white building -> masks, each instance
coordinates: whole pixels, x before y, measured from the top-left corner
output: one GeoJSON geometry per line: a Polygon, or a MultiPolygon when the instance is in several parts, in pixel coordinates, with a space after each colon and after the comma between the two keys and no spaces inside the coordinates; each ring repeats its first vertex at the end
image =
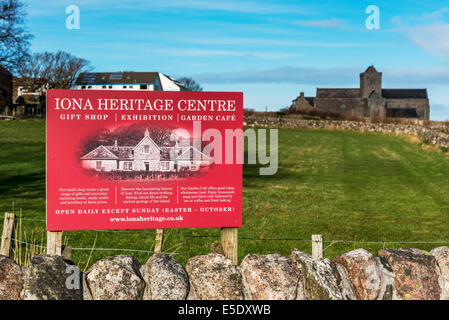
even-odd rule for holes
{"type": "Polygon", "coordinates": [[[212,159],[203,153],[184,141],[178,141],[172,145],[166,144],[162,146],[157,145],[146,130],[142,139],[136,146],[119,146],[116,140],[115,145],[105,146],[101,145],[80,158],[84,168],[89,169],[94,169],[98,171],[139,171],[178,172],[182,170],[196,171],[203,167],[208,166],[212,163],[212,159]]]}
{"type": "Polygon", "coordinates": [[[39,88],[35,88],[33,92],[29,87],[35,87],[37,83],[42,83],[43,81],[36,79],[23,77],[21,78],[13,77],[13,103],[17,103],[19,97],[22,97],[28,100],[38,101],[39,97],[45,95],[47,90],[49,89],[49,83],[42,84],[39,88]]]}
{"type": "Polygon", "coordinates": [[[186,91],[182,84],[171,77],[158,72],[125,72],[102,73],[81,73],[75,83],[73,89],[86,90],[133,90],[156,91],[186,91]]]}

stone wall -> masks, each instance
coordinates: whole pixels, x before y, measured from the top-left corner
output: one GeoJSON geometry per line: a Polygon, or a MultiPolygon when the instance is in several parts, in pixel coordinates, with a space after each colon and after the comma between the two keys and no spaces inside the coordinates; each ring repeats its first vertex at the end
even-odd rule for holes
{"type": "Polygon", "coordinates": [[[13,260],[0,255],[0,300],[434,300],[449,300],[449,247],[438,247],[429,252],[413,249],[381,249],[376,257],[364,249],[357,249],[338,256],[331,260],[324,258],[315,258],[294,248],[290,257],[283,257],[278,254],[260,255],[248,254],[237,267],[231,261],[222,255],[214,253],[190,258],[185,268],[172,257],[164,254],[154,254],[142,267],[134,257],[126,255],[117,255],[97,261],[87,272],[83,273],[69,260],[64,260],[61,256],[37,255],[32,258],[30,266],[21,269],[13,260]]]}
{"type": "Polygon", "coordinates": [[[352,130],[367,132],[374,132],[390,134],[406,135],[416,137],[425,142],[430,143],[439,147],[449,148],[449,125],[444,122],[440,122],[421,120],[407,120],[397,119],[397,121],[372,121],[368,120],[352,121],[326,120],[306,120],[297,115],[288,116],[260,115],[256,113],[249,115],[245,115],[244,122],[245,126],[273,128],[310,128],[329,129],[352,130]]]}

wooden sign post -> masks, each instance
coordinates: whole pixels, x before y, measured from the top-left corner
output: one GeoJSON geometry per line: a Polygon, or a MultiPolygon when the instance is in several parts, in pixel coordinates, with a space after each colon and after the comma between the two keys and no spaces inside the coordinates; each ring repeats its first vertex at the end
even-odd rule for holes
{"type": "Polygon", "coordinates": [[[164,230],[162,229],[157,229],[156,234],[155,244],[154,253],[161,253],[162,251],[163,242],[164,230]]]}
{"type": "Polygon", "coordinates": [[[324,256],[324,240],[322,235],[312,235],[312,257],[315,258],[323,258],[324,256]]]}
{"type": "Polygon", "coordinates": [[[62,255],[62,232],[57,232],[47,231],[47,254],[52,255],[62,255]]]}
{"type": "Polygon", "coordinates": [[[13,236],[15,221],[15,215],[12,213],[5,213],[4,219],[3,230],[1,241],[0,254],[9,257],[10,255],[12,236],[13,236]]]}
{"type": "Polygon", "coordinates": [[[224,253],[224,255],[232,261],[234,265],[238,265],[238,228],[232,228],[224,227],[226,228],[221,228],[221,241],[224,253]]]}

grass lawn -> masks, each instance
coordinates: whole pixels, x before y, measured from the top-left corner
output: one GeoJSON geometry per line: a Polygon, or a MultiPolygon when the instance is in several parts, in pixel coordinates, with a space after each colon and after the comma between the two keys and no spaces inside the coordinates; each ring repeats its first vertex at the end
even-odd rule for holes
{"type": "MultiPolygon", "coordinates": [[[[243,225],[239,232],[239,259],[250,253],[263,254],[277,252],[288,256],[293,247],[307,252],[311,251],[310,236],[315,233],[323,234],[327,242],[325,254],[329,258],[361,246],[374,253],[381,248],[416,247],[429,250],[439,244],[412,243],[392,244],[382,242],[393,241],[449,241],[449,156],[441,151],[423,150],[419,144],[407,142],[406,138],[376,134],[345,131],[307,130],[286,130],[279,131],[279,170],[275,176],[259,176],[257,165],[245,165],[243,181],[243,225]],[[299,239],[307,240],[251,240],[268,238],[299,239]],[[329,242],[332,240],[346,240],[354,242],[329,242]],[[358,241],[375,241],[380,243],[362,243],[358,241]]],[[[0,213],[11,211],[13,201],[16,215],[21,208],[24,219],[45,219],[45,122],[41,120],[0,121],[0,213]]],[[[83,231],[63,233],[69,244],[75,248],[91,248],[95,241],[95,248],[126,248],[140,250],[152,250],[154,245],[154,230],[132,230],[123,232],[83,231]]],[[[220,229],[167,229],[164,251],[181,253],[175,257],[184,264],[190,256],[209,253],[211,243],[219,241],[220,229]]],[[[151,254],[142,252],[95,250],[88,264],[89,250],[73,250],[72,258],[82,268],[103,257],[116,254],[133,254],[143,263],[151,254]]],[[[45,221],[23,220],[23,229],[29,239],[33,230],[39,235],[45,228],[45,221]]]]}

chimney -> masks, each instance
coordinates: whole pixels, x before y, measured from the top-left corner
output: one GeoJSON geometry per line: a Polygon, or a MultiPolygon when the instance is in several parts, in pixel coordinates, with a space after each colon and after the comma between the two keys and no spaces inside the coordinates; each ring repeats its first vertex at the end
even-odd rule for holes
{"type": "Polygon", "coordinates": [[[118,151],[118,144],[116,139],[113,147],[114,152],[115,151],[118,151]]]}
{"type": "Polygon", "coordinates": [[[304,92],[300,92],[300,98],[304,98],[304,92]]]}

